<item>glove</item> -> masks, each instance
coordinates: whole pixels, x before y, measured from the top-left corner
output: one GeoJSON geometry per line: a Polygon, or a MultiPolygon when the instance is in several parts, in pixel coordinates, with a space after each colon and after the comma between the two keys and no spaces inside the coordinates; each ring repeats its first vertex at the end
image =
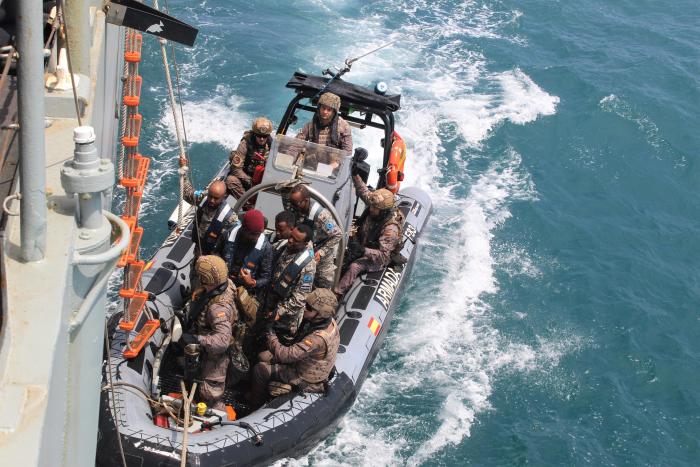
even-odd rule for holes
{"type": "Polygon", "coordinates": [[[356,259],[361,257],[365,255],[364,254],[365,247],[358,242],[354,241],[351,241],[348,246],[348,250],[351,257],[356,259]]]}
{"type": "Polygon", "coordinates": [[[284,189],[290,190],[296,186],[300,184],[304,184],[309,185],[309,182],[306,182],[300,179],[295,179],[293,180],[288,180],[280,182],[275,185],[275,191],[280,191],[284,189]]]}
{"type": "Polygon", "coordinates": [[[184,347],[190,344],[196,344],[198,345],[199,343],[197,339],[194,335],[187,333],[183,333],[180,338],[179,343],[184,347]]]}

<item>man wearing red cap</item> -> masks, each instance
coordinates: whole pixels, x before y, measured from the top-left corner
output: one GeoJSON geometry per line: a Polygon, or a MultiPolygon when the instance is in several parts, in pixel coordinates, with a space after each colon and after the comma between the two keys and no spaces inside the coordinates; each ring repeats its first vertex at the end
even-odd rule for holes
{"type": "MultiPolygon", "coordinates": [[[[229,276],[237,287],[239,297],[248,295],[245,300],[254,299],[258,302],[270,281],[272,269],[272,247],[264,234],[265,222],[263,214],[258,210],[253,209],[246,212],[242,217],[242,222],[236,225],[230,230],[223,252],[223,257],[229,269],[229,276]]],[[[250,309],[250,302],[244,307],[250,309]]],[[[246,315],[250,314],[247,310],[243,310],[246,315]]],[[[253,307],[257,310],[257,304],[253,307]]],[[[254,316],[248,317],[254,320],[254,316]]]]}

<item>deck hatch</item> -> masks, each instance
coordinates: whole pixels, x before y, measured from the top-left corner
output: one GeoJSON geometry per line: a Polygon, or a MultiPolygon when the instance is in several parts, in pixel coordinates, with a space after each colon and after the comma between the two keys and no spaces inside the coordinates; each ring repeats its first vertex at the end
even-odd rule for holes
{"type": "Polygon", "coordinates": [[[361,287],[352,304],[352,308],[355,309],[365,310],[369,303],[376,287],[365,285],[361,287]]]}
{"type": "Polygon", "coordinates": [[[340,343],[345,346],[349,344],[359,324],[359,320],[351,319],[346,319],[343,323],[340,329],[340,343]]]}
{"type": "Polygon", "coordinates": [[[173,246],[171,250],[168,254],[166,258],[172,260],[176,262],[180,262],[185,256],[193,244],[191,240],[183,235],[178,240],[173,246]]]}

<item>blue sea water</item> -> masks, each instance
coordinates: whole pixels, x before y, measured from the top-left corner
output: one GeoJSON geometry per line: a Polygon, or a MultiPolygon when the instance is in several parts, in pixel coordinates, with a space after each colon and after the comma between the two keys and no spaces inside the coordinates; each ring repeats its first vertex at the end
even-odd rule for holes
{"type": "MultiPolygon", "coordinates": [[[[277,124],[291,95],[283,86],[296,68],[315,73],[395,39],[399,42],[356,63],[347,79],[363,86],[382,79],[403,96],[396,128],[408,142],[407,182],[431,192],[435,209],[406,292],[383,347],[356,402],[336,432],[309,454],[280,464],[299,465],[697,465],[700,461],[700,196],[700,121],[700,4],[697,0],[467,1],[382,0],[200,1],[170,0],[170,12],[201,29],[194,49],[176,47],[193,178],[203,187],[256,115],[267,115],[277,124]]],[[[176,202],[177,153],[156,40],[145,40],[143,112],[145,124],[142,152],[154,159],[143,210],[144,254],[152,253],[167,233],[166,221],[176,202]]],[[[355,134],[355,143],[369,148],[371,161],[379,162],[378,133],[355,134]]]]}

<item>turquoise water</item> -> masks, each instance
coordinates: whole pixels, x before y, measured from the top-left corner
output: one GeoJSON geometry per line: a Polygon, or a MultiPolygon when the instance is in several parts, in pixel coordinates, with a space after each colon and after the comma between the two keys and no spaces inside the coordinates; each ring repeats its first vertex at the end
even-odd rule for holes
{"type": "MultiPolygon", "coordinates": [[[[277,123],[291,94],[283,85],[297,67],[313,73],[394,39],[399,42],[357,63],[347,79],[362,85],[381,79],[404,97],[397,128],[410,145],[407,181],[432,193],[434,213],[409,285],[384,346],[357,401],[335,434],[302,459],[286,461],[292,465],[466,465],[697,465],[700,458],[700,331],[699,202],[700,4],[696,1],[464,1],[265,1],[247,2],[170,0],[171,13],[201,28],[194,49],[177,48],[194,179],[203,186],[256,115],[267,115],[277,123]]],[[[166,234],[166,220],[175,205],[176,154],[157,42],[148,39],[144,77],[145,154],[155,159],[143,215],[145,253],[152,252],[166,234]]],[[[354,136],[378,162],[377,133],[354,136]]]]}

